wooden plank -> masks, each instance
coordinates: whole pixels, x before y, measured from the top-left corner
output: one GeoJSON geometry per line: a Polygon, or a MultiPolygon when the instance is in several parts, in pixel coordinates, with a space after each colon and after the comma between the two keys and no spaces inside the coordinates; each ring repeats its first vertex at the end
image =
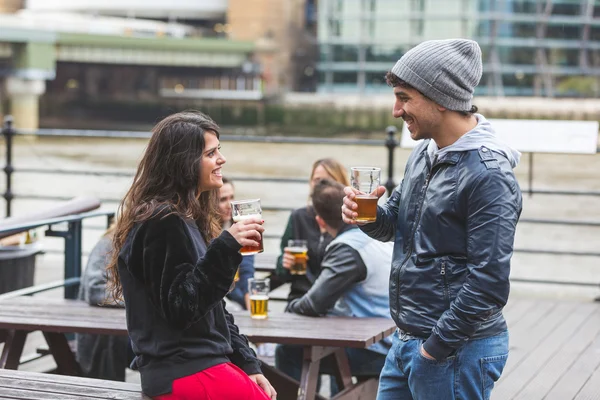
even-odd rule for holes
{"type": "Polygon", "coordinates": [[[529,310],[534,307],[535,301],[527,299],[519,299],[517,300],[509,300],[509,303],[513,304],[509,309],[502,311],[505,317],[511,328],[515,328],[519,322],[526,317],[529,310]]]}
{"type": "Polygon", "coordinates": [[[552,383],[533,379],[540,375],[546,375],[543,371],[550,366],[559,367],[559,373],[564,372],[566,359],[562,359],[563,363],[562,366],[551,364],[552,359],[572,341],[580,329],[597,308],[595,304],[590,303],[588,304],[578,304],[575,308],[549,336],[533,351],[528,354],[526,359],[515,370],[510,379],[514,380],[518,377],[518,382],[523,382],[522,389],[515,393],[514,400],[529,400],[542,399],[549,390],[552,383]]]}
{"type": "Polygon", "coordinates": [[[11,378],[0,378],[0,392],[6,395],[9,390],[19,390],[28,395],[32,393],[39,397],[49,395],[56,396],[74,396],[77,398],[88,399],[142,399],[141,390],[133,391],[121,390],[113,388],[98,388],[88,384],[84,386],[80,385],[31,380],[11,378]]]}
{"type": "Polygon", "coordinates": [[[84,387],[91,386],[99,388],[115,389],[121,391],[127,391],[135,393],[141,391],[140,386],[136,384],[114,381],[96,379],[57,375],[23,371],[13,370],[4,370],[0,369],[0,383],[5,379],[15,379],[23,381],[28,381],[52,383],[58,383],[67,385],[84,386],[84,387]]]}
{"type": "MultiPolygon", "coordinates": [[[[590,379],[590,375],[600,367],[600,332],[600,304],[596,303],[597,307],[595,313],[591,316],[586,324],[577,335],[572,338],[565,347],[573,350],[569,359],[564,356],[564,360],[568,365],[567,371],[558,379],[553,380],[553,386],[546,396],[546,400],[555,400],[574,399],[577,394],[585,384],[590,379]]],[[[562,361],[560,355],[557,355],[556,362],[560,363],[562,361]]],[[[595,377],[596,381],[600,381],[600,377],[595,377]]]]}
{"type": "MultiPolygon", "coordinates": [[[[600,368],[597,368],[581,390],[577,395],[574,400],[596,400],[600,399],[600,368]]],[[[599,358],[598,353],[598,349],[596,349],[596,357],[599,358]]]]}
{"type": "Polygon", "coordinates": [[[549,304],[554,305],[554,302],[539,301],[538,304],[531,312],[535,312],[536,318],[532,318],[533,327],[529,324],[520,324],[521,329],[516,329],[515,332],[511,332],[511,336],[515,338],[510,348],[508,360],[503,373],[494,390],[495,395],[494,400],[501,399],[511,399],[512,396],[522,389],[523,382],[517,374],[513,377],[513,372],[526,357],[531,352],[564,320],[575,307],[575,303],[560,304],[553,308],[546,308],[545,305],[549,304]],[[551,311],[545,317],[538,321],[539,314],[538,309],[545,309],[551,311]]]}

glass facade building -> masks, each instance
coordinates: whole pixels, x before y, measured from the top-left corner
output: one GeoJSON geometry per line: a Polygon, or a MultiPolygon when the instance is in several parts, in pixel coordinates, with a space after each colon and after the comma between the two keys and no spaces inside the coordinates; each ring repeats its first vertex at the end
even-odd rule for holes
{"type": "Polygon", "coordinates": [[[600,97],[600,0],[318,0],[319,82],[317,91],[329,93],[374,93],[388,90],[382,77],[407,50],[425,40],[463,37],[476,40],[482,48],[484,73],[476,95],[501,96],[600,97]]]}

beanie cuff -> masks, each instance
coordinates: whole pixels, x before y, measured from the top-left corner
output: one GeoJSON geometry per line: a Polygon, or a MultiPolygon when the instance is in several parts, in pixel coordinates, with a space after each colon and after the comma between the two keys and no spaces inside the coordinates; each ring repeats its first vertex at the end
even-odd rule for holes
{"type": "Polygon", "coordinates": [[[437,89],[428,83],[415,72],[406,65],[404,64],[401,58],[390,71],[404,81],[441,106],[453,111],[469,111],[472,107],[472,97],[467,100],[461,100],[453,98],[437,89]]]}

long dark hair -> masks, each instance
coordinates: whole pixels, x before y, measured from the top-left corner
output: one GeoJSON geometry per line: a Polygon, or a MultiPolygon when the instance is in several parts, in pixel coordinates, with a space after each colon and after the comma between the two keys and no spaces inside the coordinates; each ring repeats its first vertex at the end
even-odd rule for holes
{"type": "Polygon", "coordinates": [[[220,231],[218,216],[218,189],[201,192],[199,187],[200,177],[200,164],[205,147],[205,133],[210,132],[219,137],[219,127],[211,118],[202,113],[194,111],[186,111],[168,116],[155,126],[147,147],[138,167],[131,187],[123,199],[119,207],[116,226],[113,239],[113,251],[110,263],[107,267],[109,294],[117,301],[122,299],[122,288],[118,271],[118,256],[127,236],[134,224],[151,218],[160,210],[166,209],[183,217],[195,220],[204,239],[208,242],[216,237],[220,231]]]}

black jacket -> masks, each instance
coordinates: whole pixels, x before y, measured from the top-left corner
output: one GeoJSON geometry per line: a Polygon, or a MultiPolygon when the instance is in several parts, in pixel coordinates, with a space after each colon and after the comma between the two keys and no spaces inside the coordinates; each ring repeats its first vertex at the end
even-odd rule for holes
{"type": "Polygon", "coordinates": [[[286,281],[291,282],[291,289],[288,298],[288,302],[301,297],[309,290],[321,271],[321,264],[327,245],[332,241],[332,237],[326,233],[322,234],[318,225],[315,219],[316,214],[312,205],[292,211],[280,243],[281,254],[277,261],[276,273],[286,281]],[[307,240],[308,253],[307,270],[306,275],[291,275],[287,269],[283,268],[282,257],[284,248],[288,246],[288,239],[307,240]]]}
{"type": "Polygon", "coordinates": [[[425,338],[425,351],[438,360],[444,359],[470,339],[492,336],[508,328],[501,311],[508,299],[510,264],[516,227],[522,207],[521,191],[510,164],[505,157],[484,147],[474,150],[448,153],[432,165],[426,151],[429,140],[425,140],[414,149],[408,161],[403,181],[394,191],[385,205],[378,207],[377,222],[363,226],[362,230],[374,238],[384,241],[395,240],[390,286],[390,304],[391,314],[398,327],[407,333],[425,338]]]}
{"type": "Polygon", "coordinates": [[[194,221],[185,220],[177,215],[164,213],[133,226],[119,254],[119,271],[126,308],[128,330],[136,357],[132,365],[140,370],[143,393],[153,397],[170,392],[172,381],[219,364],[231,361],[248,374],[260,373],[259,363],[244,336],[240,335],[231,315],[225,309],[223,299],[231,287],[235,272],[241,261],[240,245],[226,230],[207,247],[194,221]]]}

